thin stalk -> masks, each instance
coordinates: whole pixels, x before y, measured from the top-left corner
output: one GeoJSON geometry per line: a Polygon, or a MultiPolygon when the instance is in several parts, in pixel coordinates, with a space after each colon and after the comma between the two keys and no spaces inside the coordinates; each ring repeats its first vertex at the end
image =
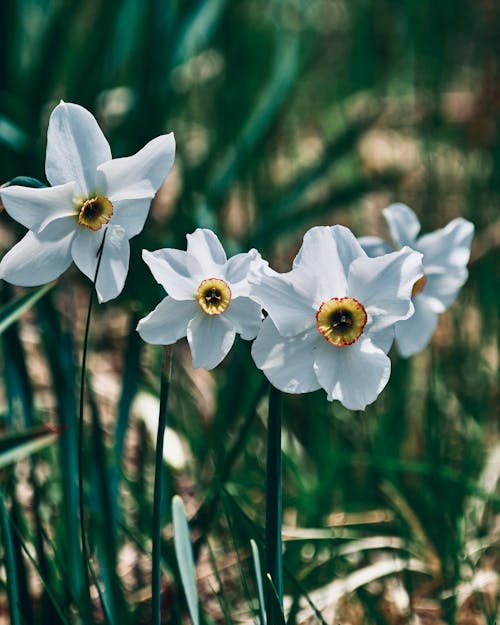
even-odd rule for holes
{"type": "MultiPolygon", "coordinates": [[[[283,574],[281,529],[282,525],[282,498],[281,475],[281,431],[282,393],[271,385],[269,396],[268,424],[267,437],[266,497],[266,523],[265,532],[266,554],[266,573],[271,577],[281,609],[283,608],[283,574]]],[[[268,623],[279,622],[275,611],[277,607],[275,598],[271,596],[272,589],[268,589],[267,600],[268,623]]]]}
{"type": "Polygon", "coordinates": [[[102,242],[97,252],[97,264],[92,288],[90,294],[84,336],[80,384],[79,409],[78,450],[79,509],[80,525],[80,532],[82,552],[83,572],[84,581],[88,589],[90,586],[90,582],[88,568],[88,550],[85,531],[84,514],[83,479],[83,446],[84,404],[84,397],[86,370],[86,365],[88,344],[91,316],[93,306],[96,282],[101,262],[103,249],[107,231],[105,231],[102,242]]]}
{"type": "Polygon", "coordinates": [[[164,346],[161,371],[160,401],[156,447],[155,454],[155,470],[153,504],[152,556],[152,625],[161,625],[161,590],[160,586],[161,572],[160,566],[161,554],[161,515],[163,499],[163,486],[162,482],[163,468],[163,455],[164,437],[166,425],[167,405],[170,385],[172,346],[164,346]]]}

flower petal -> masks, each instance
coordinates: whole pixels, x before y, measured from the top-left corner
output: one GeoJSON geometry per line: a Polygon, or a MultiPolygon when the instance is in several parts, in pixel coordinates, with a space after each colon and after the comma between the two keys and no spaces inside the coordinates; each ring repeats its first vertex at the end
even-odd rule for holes
{"type": "Polygon", "coordinates": [[[251,340],[256,337],[260,329],[262,322],[262,311],[261,306],[247,297],[240,297],[232,299],[228,308],[221,316],[222,320],[226,323],[246,340],[251,340]]]}
{"type": "Polygon", "coordinates": [[[115,298],[120,294],[123,289],[128,272],[130,252],[130,247],[126,233],[120,226],[108,226],[104,243],[101,262],[97,276],[96,287],[99,302],[105,302],[115,298]]]}
{"type": "Polygon", "coordinates": [[[212,369],[218,365],[227,355],[233,344],[235,336],[235,331],[227,326],[218,315],[207,315],[201,312],[190,320],[187,326],[187,337],[192,353],[192,362],[194,368],[204,368],[208,370],[212,369]]]}
{"type": "Polygon", "coordinates": [[[424,254],[424,265],[426,272],[430,273],[434,270],[438,272],[445,270],[459,269],[460,270],[464,268],[469,260],[471,243],[474,231],[474,225],[466,219],[458,218],[451,221],[446,227],[425,235],[419,238],[415,247],[424,254]]]}
{"type": "Polygon", "coordinates": [[[369,317],[366,331],[379,331],[410,315],[412,311],[411,296],[413,286],[419,277],[423,275],[423,270],[421,261],[422,255],[405,246],[402,250],[374,258],[361,258],[354,261],[351,266],[348,281],[349,295],[357,299],[365,308],[369,317]]]}
{"type": "Polygon", "coordinates": [[[365,252],[368,256],[373,257],[384,255],[384,254],[393,252],[394,250],[388,243],[381,238],[374,236],[366,236],[364,237],[358,237],[358,241],[365,252]]]}
{"type": "Polygon", "coordinates": [[[47,178],[52,186],[61,185],[71,181],[77,182],[77,192],[85,198],[96,191],[96,170],[100,164],[111,159],[111,151],[108,143],[92,114],[84,108],[75,104],[61,102],[52,112],[49,122],[47,141],[46,163],[45,167],[47,178]]]}
{"type": "Polygon", "coordinates": [[[432,306],[423,293],[414,298],[415,313],[409,318],[396,324],[395,329],[395,333],[397,349],[401,356],[408,357],[424,349],[431,339],[437,325],[438,319],[437,313],[433,311],[432,306]]]}
{"type": "Polygon", "coordinates": [[[294,336],[316,325],[315,276],[311,276],[309,271],[300,266],[285,274],[280,274],[268,268],[265,274],[249,278],[252,285],[251,292],[251,298],[257,302],[266,310],[281,334],[285,336],[294,336]],[[313,294],[306,289],[313,289],[313,294]]]}
{"type": "Polygon", "coordinates": [[[191,234],[187,234],[187,252],[195,257],[202,266],[207,277],[223,277],[218,275],[211,275],[211,271],[220,271],[220,266],[218,269],[215,265],[223,265],[228,261],[223,247],[215,233],[208,229],[198,228],[191,234]]]}
{"type": "Polygon", "coordinates": [[[18,286],[34,286],[46,283],[58,277],[68,268],[72,261],[70,248],[74,233],[74,219],[60,219],[48,225],[39,235],[29,231],[20,242],[15,245],[3,258],[0,264],[0,278],[18,286]]]}
{"type": "Polygon", "coordinates": [[[316,329],[306,331],[291,337],[283,337],[269,316],[264,321],[260,332],[252,346],[252,356],[258,368],[262,369],[265,375],[276,388],[289,393],[302,393],[309,392],[319,389],[320,385],[314,373],[313,365],[316,351],[318,347],[324,340],[316,329]]]}
{"type": "Polygon", "coordinates": [[[76,213],[73,201],[75,184],[71,182],[66,184],[52,187],[36,188],[25,187],[16,185],[2,189],[1,196],[4,207],[11,217],[29,229],[38,232],[42,231],[48,224],[59,218],[71,216],[75,218],[75,228],[76,226],[76,213]]]}
{"type": "Polygon", "coordinates": [[[193,300],[196,295],[198,287],[202,280],[202,270],[200,265],[196,259],[184,251],[170,248],[164,248],[153,252],[143,250],[142,256],[158,283],[173,297],[178,300],[193,300]]]}
{"type": "Polygon", "coordinates": [[[71,253],[74,261],[78,268],[92,281],[94,281],[98,257],[98,251],[101,245],[105,229],[102,228],[97,231],[93,231],[83,226],[79,226],[76,231],[75,237],[71,247],[71,253]]]}
{"type": "Polygon", "coordinates": [[[441,313],[445,311],[456,298],[460,289],[466,281],[468,276],[468,270],[465,268],[455,268],[449,271],[445,270],[439,273],[426,273],[426,281],[424,289],[424,294],[429,304],[436,313],[441,313]]]}
{"type": "Polygon", "coordinates": [[[188,323],[197,313],[199,309],[197,305],[194,301],[178,301],[167,295],[149,315],[139,321],[137,329],[142,339],[149,343],[160,345],[168,345],[173,344],[179,339],[186,336],[188,323]]]}
{"type": "Polygon", "coordinates": [[[224,279],[229,283],[233,297],[250,296],[251,287],[249,280],[250,276],[254,275],[258,276],[268,264],[262,258],[259,252],[252,248],[249,252],[237,254],[229,259],[225,265],[224,279]]]}
{"type": "MultiPolygon", "coordinates": [[[[102,174],[104,190],[106,195],[112,203],[134,199],[152,199],[164,181],[172,167],[175,155],[175,141],[173,133],[157,137],[149,142],[133,156],[115,159],[102,163],[97,170],[102,174]]],[[[127,230],[125,222],[120,224],[127,230]]]]}
{"type": "Polygon", "coordinates": [[[362,410],[376,399],[387,383],[390,376],[391,365],[390,360],[385,353],[368,339],[361,338],[352,345],[339,348],[325,342],[316,353],[314,365],[314,369],[317,379],[326,392],[330,401],[337,399],[347,408],[353,410],[362,410]]]}
{"type": "Polygon", "coordinates": [[[388,224],[392,239],[398,248],[405,246],[414,247],[415,240],[421,228],[419,220],[412,209],[406,205],[401,203],[397,203],[391,205],[382,211],[388,224]]]}
{"type": "Polygon", "coordinates": [[[315,275],[319,291],[320,302],[333,297],[342,297],[346,295],[347,286],[347,277],[350,264],[357,258],[367,256],[350,230],[342,226],[337,225],[332,227],[322,226],[313,227],[304,235],[303,244],[293,263],[294,269],[298,267],[306,268],[315,275]]]}

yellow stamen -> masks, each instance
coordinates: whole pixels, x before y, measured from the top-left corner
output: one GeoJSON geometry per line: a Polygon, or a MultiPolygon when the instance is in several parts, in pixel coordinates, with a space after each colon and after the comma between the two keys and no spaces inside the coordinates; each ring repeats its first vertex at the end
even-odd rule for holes
{"type": "Polygon", "coordinates": [[[101,196],[95,196],[84,201],[80,209],[78,219],[78,223],[94,231],[101,229],[103,225],[107,224],[110,220],[113,213],[113,206],[111,202],[108,198],[101,196]]]}
{"type": "Polygon", "coordinates": [[[417,280],[413,286],[412,293],[412,297],[414,297],[419,294],[424,290],[426,283],[427,280],[425,274],[424,274],[417,280]]]}
{"type": "Polygon", "coordinates": [[[198,289],[196,298],[200,306],[205,313],[209,315],[217,315],[223,313],[229,305],[231,300],[231,291],[227,283],[223,280],[215,278],[211,278],[202,281],[198,289]]]}
{"type": "Polygon", "coordinates": [[[367,315],[365,310],[361,303],[353,298],[346,297],[342,298],[334,298],[322,303],[316,314],[318,331],[324,336],[324,338],[337,347],[343,347],[353,344],[362,334],[367,321],[367,315]]]}

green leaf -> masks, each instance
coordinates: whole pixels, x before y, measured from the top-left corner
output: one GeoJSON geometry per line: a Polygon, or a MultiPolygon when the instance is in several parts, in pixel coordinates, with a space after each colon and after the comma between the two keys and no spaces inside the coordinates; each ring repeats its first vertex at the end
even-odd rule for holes
{"type": "Polygon", "coordinates": [[[195,569],[189,529],[183,502],[179,496],[175,495],[172,500],[172,512],[174,536],[174,543],[176,555],[182,583],[188,606],[189,611],[193,625],[199,625],[199,602],[195,577],[195,569]]]}
{"type": "Polygon", "coordinates": [[[51,282],[27,293],[17,297],[0,308],[0,334],[2,334],[9,326],[15,322],[40,299],[55,286],[55,282],[51,282]]]}
{"type": "Polygon", "coordinates": [[[254,567],[257,585],[258,595],[259,612],[260,620],[261,625],[266,625],[264,610],[265,606],[264,599],[263,583],[261,571],[261,566],[259,553],[257,545],[255,540],[251,539],[250,541],[254,565],[254,567]]]}
{"type": "Polygon", "coordinates": [[[21,433],[13,434],[0,438],[0,469],[8,465],[23,459],[55,442],[59,434],[54,428],[48,427],[34,428],[21,433]]]}
{"type": "Polygon", "coordinates": [[[27,176],[17,176],[8,182],[5,186],[12,186],[16,185],[21,186],[35,188],[44,188],[48,186],[35,178],[27,176]]]}
{"type": "Polygon", "coordinates": [[[19,609],[19,595],[17,583],[17,578],[13,544],[9,520],[4,499],[3,494],[0,490],[0,523],[2,531],[5,566],[7,574],[7,589],[9,600],[9,608],[12,625],[21,625],[19,609]]]}

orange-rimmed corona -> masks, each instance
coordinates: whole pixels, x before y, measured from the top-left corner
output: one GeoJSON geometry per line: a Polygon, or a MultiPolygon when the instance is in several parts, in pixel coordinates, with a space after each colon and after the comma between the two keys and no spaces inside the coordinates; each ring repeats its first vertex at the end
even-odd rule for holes
{"type": "Polygon", "coordinates": [[[424,290],[427,280],[427,279],[424,273],[414,284],[412,290],[412,297],[414,297],[419,294],[424,290]]]}
{"type": "Polygon", "coordinates": [[[328,341],[336,347],[343,347],[353,344],[362,334],[367,321],[367,314],[362,304],[355,299],[348,297],[342,298],[333,298],[322,303],[316,314],[317,324],[318,330],[324,337],[328,341]]]}
{"type": "Polygon", "coordinates": [[[101,196],[95,196],[84,201],[80,206],[78,218],[78,223],[94,231],[101,229],[103,225],[107,224],[110,220],[113,213],[113,206],[111,202],[108,198],[101,196]]]}
{"type": "Polygon", "coordinates": [[[223,279],[211,278],[202,281],[198,289],[196,298],[200,306],[205,313],[209,315],[217,315],[223,313],[229,306],[231,299],[231,291],[228,285],[223,279]]]}

